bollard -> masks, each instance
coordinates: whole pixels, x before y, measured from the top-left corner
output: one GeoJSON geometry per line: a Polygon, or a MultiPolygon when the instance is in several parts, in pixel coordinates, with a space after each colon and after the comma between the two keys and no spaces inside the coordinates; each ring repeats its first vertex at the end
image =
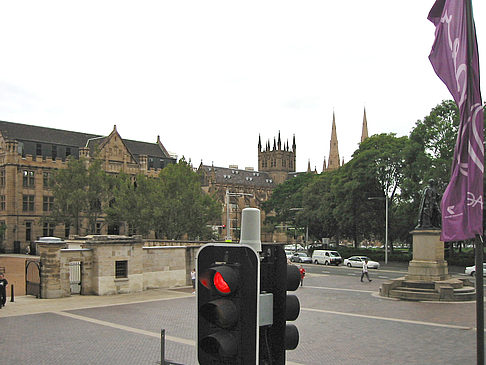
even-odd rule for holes
{"type": "Polygon", "coordinates": [[[161,365],[165,365],[166,364],[165,359],[165,329],[161,329],[161,365]]]}
{"type": "Polygon", "coordinates": [[[10,302],[14,302],[14,286],[12,283],[11,288],[11,298],[10,302]]]}

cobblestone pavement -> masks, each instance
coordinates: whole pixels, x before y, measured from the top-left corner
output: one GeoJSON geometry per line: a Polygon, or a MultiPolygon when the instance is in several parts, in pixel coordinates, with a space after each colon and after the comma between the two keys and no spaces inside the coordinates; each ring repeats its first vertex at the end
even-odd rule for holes
{"type": "MultiPolygon", "coordinates": [[[[190,287],[177,290],[153,290],[138,294],[101,297],[83,296],[51,300],[42,300],[29,297],[20,297],[0,310],[0,347],[2,364],[156,364],[160,361],[160,330],[166,329],[166,358],[176,363],[190,365],[197,364],[195,346],[195,298],[190,287]]],[[[432,303],[397,301],[378,297],[377,293],[382,280],[376,278],[370,283],[360,283],[357,276],[310,275],[306,276],[304,286],[296,292],[301,302],[301,313],[296,323],[301,337],[298,349],[287,352],[287,360],[292,364],[370,364],[472,364],[476,363],[475,303],[432,303]]]]}

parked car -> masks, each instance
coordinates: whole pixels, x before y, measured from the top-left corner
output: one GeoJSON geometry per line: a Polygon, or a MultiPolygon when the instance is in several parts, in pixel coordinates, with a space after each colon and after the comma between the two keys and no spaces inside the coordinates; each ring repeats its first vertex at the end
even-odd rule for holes
{"type": "Polygon", "coordinates": [[[311,263],[312,261],[312,259],[302,252],[297,252],[293,254],[290,260],[293,262],[304,263],[311,263]]]}
{"type": "Polygon", "coordinates": [[[378,262],[370,260],[368,257],[364,256],[352,256],[344,260],[344,265],[348,266],[349,267],[362,267],[365,260],[368,260],[368,268],[373,269],[378,269],[380,268],[380,264],[378,262]]]}
{"type": "Polygon", "coordinates": [[[287,250],[285,251],[287,259],[289,260],[291,259],[293,255],[292,251],[287,251],[287,250]]]}
{"type": "MultiPolygon", "coordinates": [[[[470,266],[465,268],[465,273],[466,275],[475,276],[476,270],[476,266],[474,265],[475,266],[470,266]]],[[[486,276],[486,263],[483,263],[483,276],[486,276]]]]}
{"type": "Polygon", "coordinates": [[[336,265],[337,267],[341,262],[342,264],[343,260],[339,253],[337,251],[327,250],[314,250],[313,254],[312,255],[312,262],[316,264],[332,265],[336,265]]]}

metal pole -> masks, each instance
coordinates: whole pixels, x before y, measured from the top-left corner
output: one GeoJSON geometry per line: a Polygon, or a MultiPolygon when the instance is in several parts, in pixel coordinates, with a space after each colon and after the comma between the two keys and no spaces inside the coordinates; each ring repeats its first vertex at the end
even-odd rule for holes
{"type": "Polygon", "coordinates": [[[231,235],[230,226],[231,224],[229,208],[229,192],[227,188],[226,190],[226,194],[225,198],[226,202],[226,240],[230,240],[231,239],[231,235]]]}
{"type": "Polygon", "coordinates": [[[10,302],[14,302],[14,286],[12,283],[11,288],[11,298],[10,302]]]}
{"type": "Polygon", "coordinates": [[[475,240],[475,256],[476,288],[476,328],[477,350],[477,365],[484,365],[484,303],[483,270],[483,243],[482,236],[478,235],[475,240]]]}
{"type": "Polygon", "coordinates": [[[166,364],[165,359],[165,329],[161,329],[161,365],[165,365],[166,364]]]}
{"type": "Polygon", "coordinates": [[[385,264],[387,264],[388,260],[388,196],[387,193],[385,198],[386,204],[386,220],[385,225],[386,223],[385,232],[385,264]]]}

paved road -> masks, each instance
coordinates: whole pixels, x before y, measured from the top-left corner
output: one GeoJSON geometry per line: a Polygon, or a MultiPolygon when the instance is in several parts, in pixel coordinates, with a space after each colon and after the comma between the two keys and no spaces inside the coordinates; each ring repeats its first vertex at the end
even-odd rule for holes
{"type": "MultiPolygon", "coordinates": [[[[475,303],[430,303],[399,301],[382,298],[376,295],[383,280],[372,271],[372,283],[360,283],[357,276],[310,273],[305,279],[304,286],[296,292],[301,302],[301,314],[296,322],[301,336],[299,348],[288,352],[287,358],[290,364],[320,365],[325,363],[344,364],[475,364],[475,303]]],[[[195,296],[190,294],[191,288],[177,290],[162,290],[145,292],[141,294],[106,297],[79,297],[55,300],[40,300],[27,297],[18,298],[15,303],[7,303],[7,307],[0,310],[0,348],[2,364],[156,364],[160,359],[160,329],[165,328],[167,332],[166,358],[181,364],[196,365],[195,336],[195,296]]]]}

